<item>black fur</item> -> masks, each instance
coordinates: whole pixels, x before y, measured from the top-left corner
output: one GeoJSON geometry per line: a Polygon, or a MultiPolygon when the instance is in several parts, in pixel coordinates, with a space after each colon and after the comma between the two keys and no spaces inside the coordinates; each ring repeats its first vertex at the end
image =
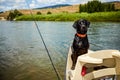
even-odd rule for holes
{"type": "Polygon", "coordinates": [[[71,70],[72,69],[74,69],[76,64],[77,58],[79,56],[88,52],[89,44],[87,34],[87,31],[90,24],[90,22],[84,19],[82,19],[75,21],[75,23],[73,25],[73,26],[76,30],[77,33],[85,35],[83,34],[86,34],[86,36],[84,37],[79,37],[76,33],[75,36],[72,46],[72,53],[71,57],[73,62],[71,70]]]}

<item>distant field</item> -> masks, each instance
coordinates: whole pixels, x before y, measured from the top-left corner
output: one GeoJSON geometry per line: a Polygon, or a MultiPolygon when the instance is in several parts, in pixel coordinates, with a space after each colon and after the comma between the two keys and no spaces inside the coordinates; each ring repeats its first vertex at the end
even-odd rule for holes
{"type": "Polygon", "coordinates": [[[103,12],[89,13],[66,13],[52,14],[36,15],[30,16],[32,15],[24,15],[16,18],[17,21],[32,21],[34,20],[39,21],[74,21],[81,18],[87,19],[87,20],[95,22],[98,21],[105,21],[116,22],[120,22],[120,11],[116,11],[118,12],[103,12]]]}
{"type": "MultiPolygon", "coordinates": [[[[79,12],[79,3],[76,5],[74,5],[62,7],[54,8],[40,9],[36,9],[32,10],[33,15],[34,14],[37,14],[37,12],[41,12],[43,14],[47,14],[48,11],[49,13],[49,11],[53,13],[51,14],[57,14],[58,13],[59,14],[65,12],[70,13],[74,13],[79,12]]],[[[30,14],[30,10],[28,9],[24,10],[26,9],[22,9],[18,10],[23,14],[26,15],[30,14]]],[[[0,14],[0,17],[4,17],[6,19],[10,11],[6,11],[6,12],[0,14]]],[[[115,6],[115,10],[116,9],[120,10],[120,2],[114,2],[115,6]]]]}
{"type": "MultiPolygon", "coordinates": [[[[53,14],[56,13],[54,14],[65,12],[70,13],[74,13],[79,12],[79,5],[81,4],[78,4],[76,5],[67,6],[63,7],[53,8],[39,9],[32,10],[32,13],[35,14],[38,12],[41,12],[43,14],[47,14],[48,11],[49,13],[49,11],[53,13],[53,14]]],[[[120,9],[120,2],[116,2],[114,3],[115,5],[115,9],[120,9]]],[[[26,14],[30,14],[30,10],[20,10],[21,13],[26,14]]]]}

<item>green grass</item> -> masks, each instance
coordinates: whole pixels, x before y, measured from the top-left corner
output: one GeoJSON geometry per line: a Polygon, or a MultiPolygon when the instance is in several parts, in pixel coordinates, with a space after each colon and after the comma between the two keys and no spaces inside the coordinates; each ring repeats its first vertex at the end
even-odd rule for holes
{"type": "Polygon", "coordinates": [[[32,15],[26,15],[20,16],[15,19],[18,21],[34,21],[32,20],[41,21],[73,21],[77,20],[81,18],[86,19],[90,21],[96,22],[97,21],[105,21],[116,22],[120,22],[120,11],[116,11],[118,12],[103,12],[89,13],[66,13],[52,14],[40,15],[36,15],[30,16],[32,15]]]}

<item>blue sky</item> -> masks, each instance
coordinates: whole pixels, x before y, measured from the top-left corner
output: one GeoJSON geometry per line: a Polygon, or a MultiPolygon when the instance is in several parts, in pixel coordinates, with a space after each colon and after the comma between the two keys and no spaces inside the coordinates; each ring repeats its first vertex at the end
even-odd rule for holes
{"type": "MultiPolygon", "coordinates": [[[[0,0],[0,11],[5,11],[15,9],[27,9],[28,8],[27,3],[29,4],[30,8],[35,8],[47,6],[57,4],[81,4],[89,2],[87,1],[92,1],[90,0],[0,0]]],[[[120,0],[100,0],[98,1],[105,2],[116,1],[120,1],[120,0]]]]}

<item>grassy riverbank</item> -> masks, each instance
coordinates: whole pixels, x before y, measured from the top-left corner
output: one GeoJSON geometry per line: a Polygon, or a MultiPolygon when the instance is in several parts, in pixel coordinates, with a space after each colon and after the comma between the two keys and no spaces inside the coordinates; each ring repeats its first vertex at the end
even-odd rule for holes
{"type": "Polygon", "coordinates": [[[120,22],[120,11],[116,11],[118,12],[103,12],[89,13],[66,13],[52,14],[48,14],[44,15],[46,14],[38,15],[32,15],[34,16],[28,15],[24,15],[16,18],[17,21],[34,21],[32,20],[41,21],[72,21],[82,18],[86,19],[90,21],[96,22],[97,21],[107,21],[116,22],[120,22]]]}

